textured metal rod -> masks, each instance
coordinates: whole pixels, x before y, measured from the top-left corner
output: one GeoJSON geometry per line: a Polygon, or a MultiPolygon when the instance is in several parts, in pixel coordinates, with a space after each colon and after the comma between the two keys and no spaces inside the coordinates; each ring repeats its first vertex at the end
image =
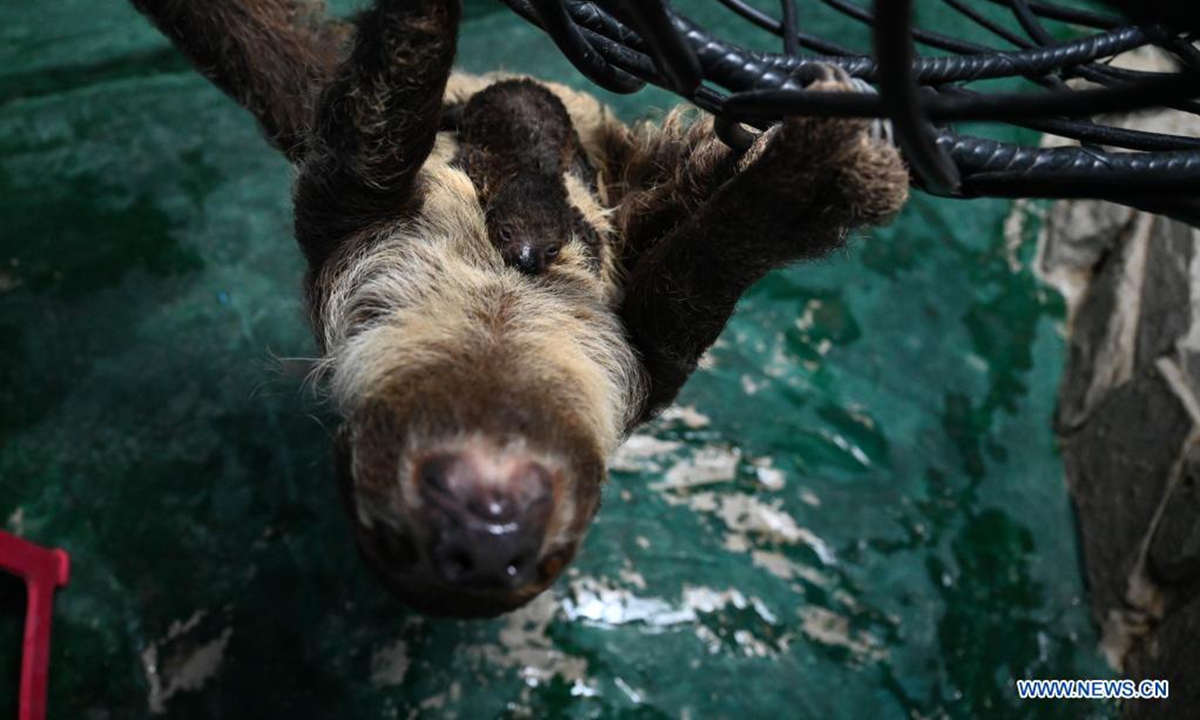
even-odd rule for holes
{"type": "Polygon", "coordinates": [[[876,0],[876,12],[873,35],[876,58],[879,62],[878,79],[881,99],[892,122],[896,139],[916,176],[930,191],[943,194],[955,194],[961,185],[961,179],[957,168],[947,154],[937,144],[933,129],[921,106],[920,91],[912,69],[914,54],[911,32],[912,0],[876,0]]]}
{"type": "MultiPolygon", "coordinates": [[[[1179,72],[1140,72],[1097,65],[1099,60],[1142,45],[1154,45],[1180,56],[1179,43],[1189,41],[1165,28],[1121,26],[1115,18],[1083,14],[1032,0],[991,0],[1021,15],[1031,42],[984,17],[991,29],[964,0],[943,0],[953,8],[1017,46],[1018,50],[917,58],[912,44],[911,3],[877,0],[876,14],[845,0],[822,0],[854,9],[863,18],[880,18],[875,28],[876,54],[882,62],[828,40],[795,33],[800,48],[834,48],[821,56],[753,51],[724,41],[661,4],[678,40],[698,61],[702,82],[690,96],[668,74],[683,54],[651,37],[662,30],[644,28],[623,5],[633,0],[503,0],[527,20],[545,30],[578,68],[590,77],[626,77],[672,89],[718,117],[719,136],[732,146],[743,147],[753,136],[737,123],[764,129],[786,115],[891,117],[916,181],[934,192],[959,195],[1101,197],[1138,207],[1161,206],[1177,217],[1195,211],[1183,207],[1181,197],[1200,197],[1200,138],[1128,130],[1091,121],[1091,115],[1152,106],[1199,110],[1200,76],[1187,65],[1179,72]],[[1073,138],[1094,145],[1072,149],[1027,147],[933,129],[931,121],[994,120],[1073,138]],[[857,78],[875,79],[883,86],[884,96],[863,92],[822,93],[804,90],[808,67],[814,62],[835,63],[857,78]],[[983,93],[970,90],[972,80],[1018,76],[1058,87],[1045,92],[983,93]],[[1071,18],[1106,31],[1066,42],[1051,42],[1039,18],[1071,18]],[[1093,76],[1103,87],[1075,90],[1062,86],[1058,76],[1071,74],[1093,76]],[[1143,152],[1114,152],[1104,146],[1122,147],[1143,152]],[[920,145],[936,135],[934,151],[920,145]]],[[[789,32],[782,22],[737,0],[718,0],[781,38],[789,32]]]]}
{"type": "Polygon", "coordinates": [[[641,88],[644,82],[612,66],[597,55],[596,51],[581,34],[560,0],[528,0],[527,4],[539,21],[540,25],[575,66],[591,80],[605,89],[618,93],[632,93],[641,88]]]}
{"type": "Polygon", "coordinates": [[[781,22],[783,30],[784,52],[791,57],[799,54],[798,27],[798,15],[795,0],[781,0],[781,22]]]}
{"type": "Polygon", "coordinates": [[[674,92],[686,97],[691,95],[703,80],[700,65],[691,47],[677,31],[669,13],[662,0],[609,0],[600,4],[626,22],[637,32],[647,47],[648,52],[659,72],[674,92]]]}

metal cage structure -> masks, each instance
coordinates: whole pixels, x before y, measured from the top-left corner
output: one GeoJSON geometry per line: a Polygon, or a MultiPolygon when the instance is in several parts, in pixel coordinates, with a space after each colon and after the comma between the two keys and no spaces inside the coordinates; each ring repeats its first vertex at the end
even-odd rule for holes
{"type": "MultiPolygon", "coordinates": [[[[869,27],[872,48],[859,50],[805,31],[796,0],[780,0],[775,15],[742,0],[715,0],[741,19],[778,38],[779,52],[754,51],[726,41],[661,0],[503,0],[512,10],[544,31],[579,71],[602,88],[619,93],[633,93],[649,83],[666,89],[716,116],[720,138],[735,148],[751,142],[754,128],[763,129],[787,114],[885,118],[910,168],[914,185],[933,194],[952,197],[1102,198],[1200,225],[1200,137],[1122,128],[1115,119],[1124,113],[1155,109],[1200,116],[1200,13],[1156,12],[1153,0],[1142,2],[1136,19],[1109,9],[1034,0],[922,0],[946,5],[994,41],[986,44],[914,24],[914,0],[875,0],[872,8],[849,0],[813,0],[869,27]],[[1010,124],[1077,142],[1055,147],[1019,145],[960,132],[954,124],[969,121],[1010,124]],[[855,93],[808,90],[817,63],[838,65],[854,79],[855,93]],[[1170,70],[1133,69],[1112,64],[1113,58],[1140,48],[1154,48],[1170,70]],[[1004,78],[1026,87],[994,91],[984,82],[1004,78]]],[[[1136,3],[1112,1],[1128,9],[1136,3]]]]}

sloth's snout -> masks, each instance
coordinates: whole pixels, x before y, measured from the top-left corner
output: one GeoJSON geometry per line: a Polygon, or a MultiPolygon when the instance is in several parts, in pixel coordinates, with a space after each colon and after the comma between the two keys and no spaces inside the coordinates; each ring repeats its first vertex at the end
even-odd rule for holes
{"type": "Polygon", "coordinates": [[[527,275],[539,275],[545,270],[545,262],[541,252],[531,244],[527,243],[520,246],[513,255],[511,262],[518,270],[527,275]]]}
{"type": "Polygon", "coordinates": [[[550,471],[536,460],[520,457],[491,458],[468,452],[454,452],[434,455],[425,459],[417,468],[420,496],[429,509],[429,531],[426,552],[433,570],[448,585],[477,591],[515,589],[536,580],[538,560],[553,505],[553,479],[550,471]]]}
{"type": "Polygon", "coordinates": [[[506,264],[529,276],[535,276],[543,274],[560,252],[559,246],[531,241],[511,243],[501,251],[506,264]]]}

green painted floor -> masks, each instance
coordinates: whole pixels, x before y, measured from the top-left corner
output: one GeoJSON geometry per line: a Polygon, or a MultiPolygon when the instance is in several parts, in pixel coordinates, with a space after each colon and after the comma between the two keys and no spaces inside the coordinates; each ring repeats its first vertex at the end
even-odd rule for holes
{"type": "MultiPolygon", "coordinates": [[[[638,717],[963,718],[1112,717],[1111,705],[1017,701],[1013,677],[1106,677],[1084,602],[1071,516],[1049,424],[1064,351],[1061,302],[1029,274],[1037,214],[1000,201],[948,202],[917,195],[898,223],[825,262],[772,275],[753,291],[675,410],[637,435],[620,457],[598,521],[569,577],[518,615],[490,622],[431,621],[409,614],[384,594],[359,564],[330,476],[327,442],[333,417],[302,383],[312,348],[299,303],[301,260],[290,239],[289,167],[260,141],[251,119],[194,74],[123,2],[7,0],[0,8],[0,522],[10,531],[72,552],[74,577],[55,607],[50,719],[139,718],[160,711],[173,718],[638,717]]],[[[460,64],[473,71],[504,67],[584,85],[548,42],[493,2],[469,2],[460,64]]],[[[13,715],[20,605],[18,584],[0,580],[0,718],[13,715]]],[[[675,3],[723,34],[765,47],[766,40],[708,0],[675,3]]],[[[863,32],[814,10],[802,17],[809,30],[862,42],[863,32]]],[[[661,92],[613,99],[627,118],[670,102],[661,92]]]]}

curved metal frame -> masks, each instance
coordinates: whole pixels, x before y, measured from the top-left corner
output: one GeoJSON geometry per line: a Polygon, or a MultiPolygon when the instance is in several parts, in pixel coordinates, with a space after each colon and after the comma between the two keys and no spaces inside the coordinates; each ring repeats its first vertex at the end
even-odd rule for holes
{"type": "Polygon", "coordinates": [[[737,124],[763,128],[789,113],[887,118],[912,170],[914,184],[936,194],[960,197],[1095,197],[1162,212],[1200,226],[1200,138],[1124,129],[1094,119],[1095,115],[1163,107],[1200,116],[1200,55],[1189,32],[1033,0],[985,0],[1010,10],[1014,27],[989,19],[965,0],[940,1],[1014,48],[1003,49],[959,39],[913,24],[911,0],[875,0],[874,12],[850,0],[816,0],[872,28],[876,61],[866,54],[800,30],[795,0],[781,0],[780,20],[740,0],[716,1],[783,41],[782,53],[754,52],[722,40],[659,0],[504,0],[513,10],[548,33],[583,74],[607,90],[628,94],[648,83],[666,88],[718,116],[723,140],[743,145],[746,137],[737,124]],[[958,133],[945,123],[964,120],[1003,122],[1080,141],[1080,146],[1053,148],[1026,147],[958,133]],[[879,91],[833,93],[805,90],[814,63],[835,63],[855,78],[875,84],[879,91]],[[1102,61],[1121,53],[1151,44],[1175,59],[1175,72],[1148,72],[1111,67],[1102,61]],[[984,92],[965,87],[973,81],[1019,76],[1042,89],[1020,92],[984,92]],[[1045,22],[1069,23],[1087,34],[1067,41],[1056,40],[1045,22]],[[918,58],[914,42],[951,54],[918,58]],[[1086,81],[1087,89],[1075,89],[1072,79],[1086,81]]]}

